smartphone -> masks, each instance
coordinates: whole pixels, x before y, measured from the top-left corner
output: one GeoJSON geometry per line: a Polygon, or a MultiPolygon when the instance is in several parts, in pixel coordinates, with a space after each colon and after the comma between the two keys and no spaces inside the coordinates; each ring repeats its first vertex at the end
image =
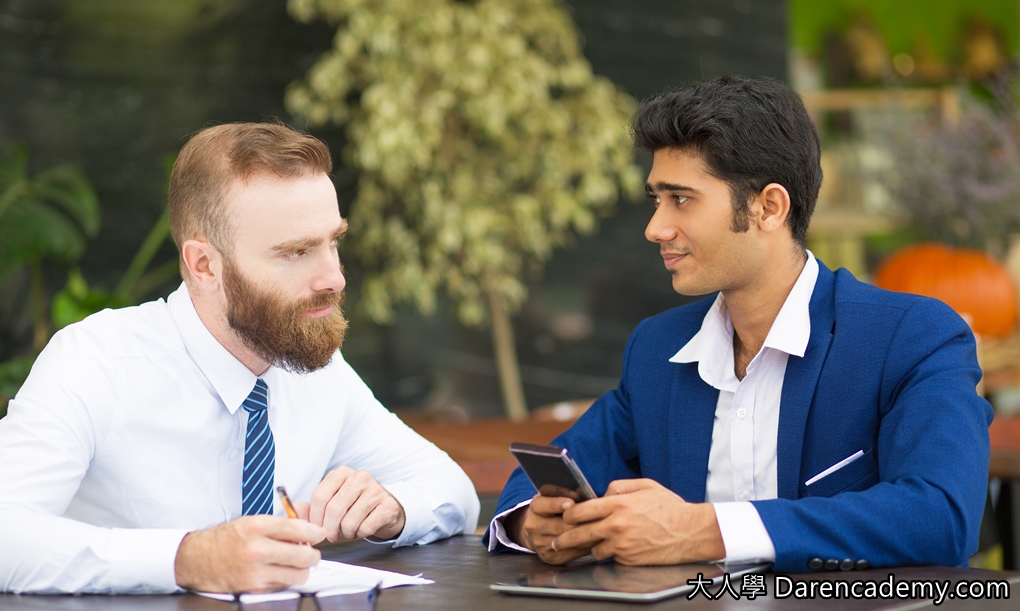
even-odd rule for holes
{"type": "Polygon", "coordinates": [[[527,444],[511,443],[510,450],[538,492],[544,496],[570,498],[578,502],[597,498],[597,496],[577,465],[565,448],[527,444]]]}

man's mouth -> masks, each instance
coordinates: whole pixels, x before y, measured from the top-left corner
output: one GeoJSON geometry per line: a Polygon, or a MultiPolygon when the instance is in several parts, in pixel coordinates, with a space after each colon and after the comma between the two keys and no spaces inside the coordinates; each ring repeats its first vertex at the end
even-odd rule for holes
{"type": "Polygon", "coordinates": [[[687,256],[687,253],[672,253],[662,252],[661,255],[663,259],[664,265],[668,268],[680,261],[683,258],[687,256]]]}
{"type": "Polygon", "coordinates": [[[305,315],[311,318],[318,318],[323,317],[328,315],[332,312],[333,306],[329,305],[322,308],[310,310],[305,310],[305,315]]]}

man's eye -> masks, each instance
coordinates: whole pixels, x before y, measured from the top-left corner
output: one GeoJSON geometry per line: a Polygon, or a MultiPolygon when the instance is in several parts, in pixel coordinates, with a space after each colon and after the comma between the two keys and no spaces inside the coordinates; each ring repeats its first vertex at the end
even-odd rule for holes
{"type": "Polygon", "coordinates": [[[681,204],[685,203],[688,199],[688,197],[680,195],[676,195],[675,198],[677,204],[681,204]]]}

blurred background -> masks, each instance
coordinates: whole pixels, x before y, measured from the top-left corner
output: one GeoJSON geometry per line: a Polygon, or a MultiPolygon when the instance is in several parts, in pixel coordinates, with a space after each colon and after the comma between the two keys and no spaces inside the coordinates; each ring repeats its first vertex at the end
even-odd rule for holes
{"type": "Polygon", "coordinates": [[[1020,345],[1015,334],[1020,263],[1020,113],[1018,109],[1018,2],[1014,0],[576,0],[430,1],[332,0],[0,0],[0,416],[52,332],[97,310],[164,297],[181,283],[164,213],[168,167],[190,133],[210,124],[278,118],[327,141],[337,161],[332,177],[353,230],[340,251],[349,276],[346,310],[353,323],[343,353],[388,408],[417,423],[570,418],[617,382],[626,339],[640,320],[686,301],[674,293],[656,248],[642,237],[652,210],[640,192],[651,158],[631,151],[626,122],[639,100],[681,83],[729,74],[760,75],[786,80],[800,92],[822,135],[825,182],[807,241],[816,257],[884,287],[937,296],[960,312],[978,334],[985,392],[1001,415],[1020,412],[1020,345]]]}

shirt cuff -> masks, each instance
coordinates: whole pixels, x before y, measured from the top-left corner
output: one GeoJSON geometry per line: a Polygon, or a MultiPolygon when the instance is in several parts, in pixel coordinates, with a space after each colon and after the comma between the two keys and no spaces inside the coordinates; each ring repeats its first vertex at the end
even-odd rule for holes
{"type": "Polygon", "coordinates": [[[509,509],[495,516],[490,523],[490,534],[488,546],[488,551],[493,551],[500,544],[517,551],[528,553],[536,553],[529,549],[511,541],[506,531],[503,521],[508,515],[521,508],[530,505],[532,499],[528,499],[509,509]]]}
{"type": "Polygon", "coordinates": [[[431,531],[435,529],[438,524],[432,508],[434,504],[431,495],[420,488],[407,482],[400,481],[385,485],[385,489],[393,496],[402,507],[404,514],[404,526],[400,534],[394,539],[383,540],[373,537],[366,538],[370,543],[388,544],[396,547],[412,545],[420,541],[431,531]]]}
{"type": "Polygon", "coordinates": [[[756,509],[751,502],[726,502],[713,504],[714,509],[724,545],[726,556],[724,560],[729,563],[770,563],[775,561],[776,552],[772,541],[756,509]]]}
{"type": "Polygon", "coordinates": [[[108,578],[111,589],[121,592],[146,593],[161,593],[181,591],[176,581],[175,562],[178,549],[183,538],[190,531],[173,529],[119,529],[111,529],[104,554],[98,554],[109,563],[110,571],[108,578]]]}

